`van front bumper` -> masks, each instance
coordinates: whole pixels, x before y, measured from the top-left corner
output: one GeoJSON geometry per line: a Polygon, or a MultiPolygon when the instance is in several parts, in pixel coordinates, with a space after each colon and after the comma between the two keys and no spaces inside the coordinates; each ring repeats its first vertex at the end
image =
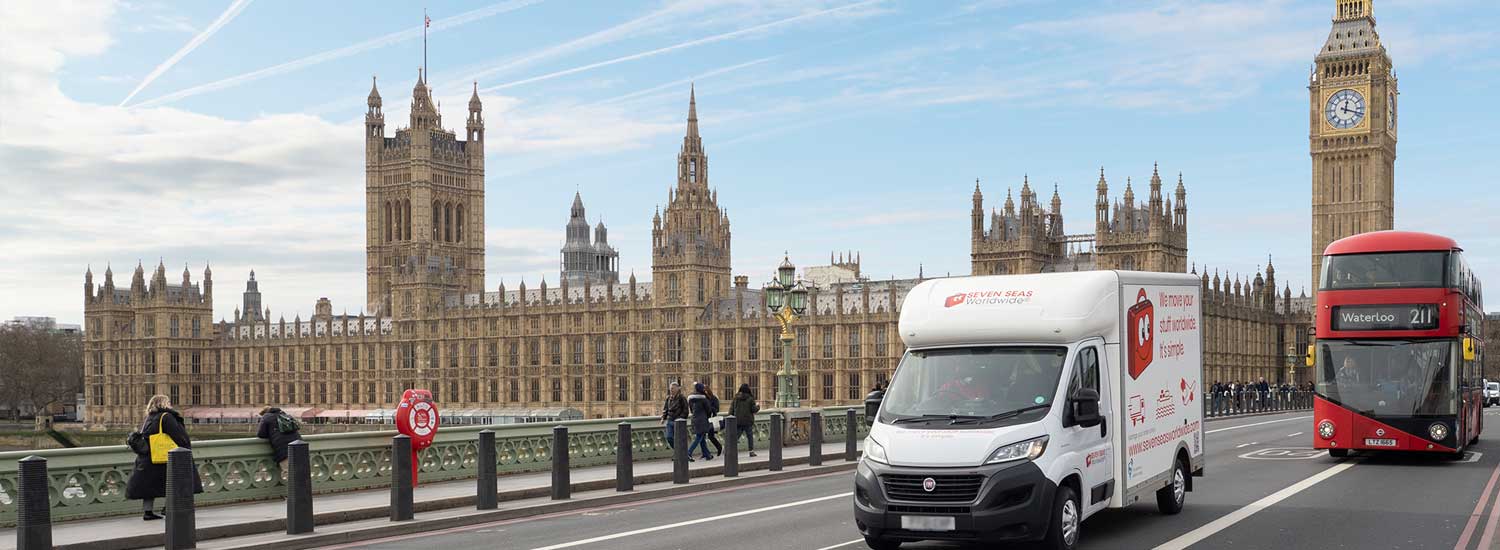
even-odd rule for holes
{"type": "Polygon", "coordinates": [[[1033,462],[1026,461],[969,468],[920,468],[896,467],[861,459],[855,482],[855,517],[858,529],[865,536],[901,541],[946,540],[991,543],[1042,538],[1049,526],[1053,501],[1057,488],[1033,462]],[[978,476],[983,480],[976,496],[963,501],[892,498],[883,480],[892,475],[929,477],[950,476],[978,476]],[[954,518],[954,531],[920,531],[903,529],[902,516],[944,516],[954,518]]]}

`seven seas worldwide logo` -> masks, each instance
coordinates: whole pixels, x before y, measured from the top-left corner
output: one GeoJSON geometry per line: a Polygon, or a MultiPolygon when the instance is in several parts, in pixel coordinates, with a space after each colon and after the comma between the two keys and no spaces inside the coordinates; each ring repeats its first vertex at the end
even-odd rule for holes
{"type": "Polygon", "coordinates": [[[951,308],[962,305],[1012,305],[1028,303],[1034,291],[1028,290],[993,290],[986,291],[960,292],[946,297],[944,307],[951,308]]]}

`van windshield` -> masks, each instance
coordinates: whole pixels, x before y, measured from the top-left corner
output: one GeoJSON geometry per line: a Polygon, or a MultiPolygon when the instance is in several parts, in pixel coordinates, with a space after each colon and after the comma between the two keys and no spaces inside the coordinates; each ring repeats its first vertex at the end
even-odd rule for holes
{"type": "Polygon", "coordinates": [[[1062,347],[1003,347],[991,346],[919,351],[910,351],[904,356],[886,393],[880,411],[880,420],[887,423],[995,418],[1024,410],[1041,410],[1050,407],[1061,374],[1067,349],[1062,347]]]}

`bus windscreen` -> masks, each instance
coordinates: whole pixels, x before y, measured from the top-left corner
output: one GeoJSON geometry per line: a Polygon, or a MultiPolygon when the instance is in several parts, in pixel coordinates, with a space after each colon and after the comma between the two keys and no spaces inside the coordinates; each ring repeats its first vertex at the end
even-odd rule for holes
{"type": "Polygon", "coordinates": [[[1409,416],[1456,414],[1453,372],[1451,368],[1455,342],[1449,340],[1429,341],[1395,340],[1327,340],[1318,342],[1319,364],[1318,387],[1319,393],[1351,409],[1370,415],[1409,416]]]}
{"type": "Polygon", "coordinates": [[[1320,285],[1321,290],[1376,289],[1381,288],[1433,288],[1445,286],[1446,261],[1449,252],[1393,252],[1389,253],[1350,254],[1325,256],[1320,285]]]}

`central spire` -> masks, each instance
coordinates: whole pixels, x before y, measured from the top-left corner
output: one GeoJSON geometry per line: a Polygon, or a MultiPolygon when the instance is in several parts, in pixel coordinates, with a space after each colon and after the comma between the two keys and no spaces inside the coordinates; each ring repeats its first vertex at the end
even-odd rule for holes
{"type": "Polygon", "coordinates": [[[698,124],[698,120],[696,112],[695,85],[690,84],[690,101],[686,136],[691,139],[699,138],[698,124]]]}

